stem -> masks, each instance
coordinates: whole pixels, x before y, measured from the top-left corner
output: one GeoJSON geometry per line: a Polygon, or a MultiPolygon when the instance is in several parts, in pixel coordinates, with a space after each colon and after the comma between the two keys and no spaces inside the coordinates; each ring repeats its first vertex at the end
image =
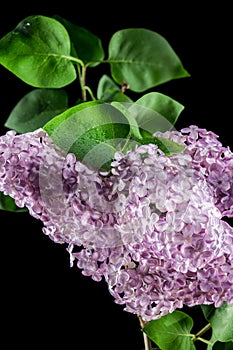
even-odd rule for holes
{"type": "Polygon", "coordinates": [[[197,340],[204,342],[204,343],[209,345],[213,345],[214,344],[209,341],[200,337],[198,337],[197,340]]]}
{"type": "Polygon", "coordinates": [[[80,81],[81,85],[82,97],[83,101],[86,101],[87,100],[87,96],[85,87],[86,83],[86,66],[85,66],[83,67],[82,68],[81,80],[80,81]]]}
{"type": "Polygon", "coordinates": [[[84,87],[84,88],[87,92],[88,90],[88,92],[91,97],[93,101],[96,100],[96,99],[91,89],[89,88],[91,87],[85,86],[84,87]]]}
{"type": "Polygon", "coordinates": [[[81,90],[82,98],[82,99],[84,103],[87,99],[86,90],[87,92],[86,81],[86,69],[87,67],[83,65],[81,68],[80,65],[77,65],[77,69],[79,80],[81,90]]]}
{"type": "Polygon", "coordinates": [[[77,58],[71,56],[67,56],[63,55],[63,57],[68,59],[69,60],[74,62],[79,65],[83,66],[84,65],[83,61],[77,58]]]}
{"type": "MultiPolygon", "coordinates": [[[[147,335],[145,335],[147,334],[143,332],[144,346],[145,344],[145,350],[152,350],[152,347],[151,342],[147,335]]],[[[141,328],[144,328],[145,324],[140,315],[138,317],[140,324],[141,328]]]]}
{"type": "Polygon", "coordinates": [[[82,98],[83,102],[87,101],[87,92],[88,92],[90,96],[93,101],[96,100],[96,99],[92,91],[89,86],[86,85],[86,77],[87,65],[82,65],[80,68],[80,65],[77,65],[77,68],[79,80],[81,90],[82,98]]]}
{"type": "Polygon", "coordinates": [[[145,333],[143,331],[143,336],[144,340],[145,350],[152,350],[151,343],[150,339],[149,339],[145,333]]]}
{"type": "Polygon", "coordinates": [[[209,323],[204,327],[196,334],[195,335],[193,341],[194,343],[196,340],[200,340],[200,337],[211,328],[211,324],[209,323]]]}

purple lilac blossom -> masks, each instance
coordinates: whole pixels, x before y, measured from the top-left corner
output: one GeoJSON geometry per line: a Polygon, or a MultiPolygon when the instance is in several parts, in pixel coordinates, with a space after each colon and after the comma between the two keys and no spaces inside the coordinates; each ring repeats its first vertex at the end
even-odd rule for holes
{"type": "Polygon", "coordinates": [[[43,221],[43,232],[57,243],[66,243],[72,266],[75,261],[84,275],[89,276],[96,281],[105,280],[116,303],[124,305],[125,311],[139,315],[146,321],[158,318],[179,308],[204,304],[214,304],[217,308],[224,301],[233,305],[233,228],[224,220],[224,216],[233,217],[233,182],[232,178],[233,156],[229,148],[223,147],[214,133],[194,126],[180,130],[164,132],[161,136],[169,138],[186,146],[183,152],[168,157],[154,144],[137,146],[126,154],[117,151],[109,174],[98,173],[77,160],[73,154],[67,154],[55,146],[45,132],[41,129],[18,136],[13,130],[0,137],[0,190],[15,199],[17,205],[21,207],[26,206],[32,216],[43,221]]]}
{"type": "Polygon", "coordinates": [[[229,147],[230,146],[223,146],[221,142],[218,140],[219,136],[214,133],[214,132],[199,128],[192,124],[190,127],[184,128],[180,132],[176,131],[168,131],[162,134],[163,137],[166,137],[180,143],[183,143],[186,147],[184,152],[191,155],[192,159],[192,167],[198,170],[199,173],[203,173],[210,188],[216,205],[220,210],[223,216],[229,217],[233,217],[233,154],[229,147]]]}
{"type": "Polygon", "coordinates": [[[14,198],[16,203],[20,207],[27,207],[32,216],[42,221],[44,225],[43,232],[53,240],[58,243],[64,243],[89,246],[93,245],[95,240],[101,240],[94,232],[103,230],[108,220],[105,218],[106,214],[97,210],[91,203],[90,198],[94,200],[95,196],[98,196],[98,206],[104,207],[100,201],[102,197],[97,194],[102,185],[102,181],[99,175],[77,160],[73,154],[67,154],[53,144],[51,140],[43,130],[40,129],[33,132],[17,135],[14,131],[10,131],[0,138],[0,191],[14,198]]]}

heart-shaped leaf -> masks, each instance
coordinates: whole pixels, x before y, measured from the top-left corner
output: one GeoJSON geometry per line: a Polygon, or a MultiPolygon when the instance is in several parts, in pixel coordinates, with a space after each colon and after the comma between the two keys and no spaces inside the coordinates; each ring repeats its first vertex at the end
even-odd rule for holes
{"type": "Polygon", "coordinates": [[[157,131],[164,132],[173,128],[180,114],[184,108],[184,106],[175,100],[168,96],[161,93],[155,92],[151,92],[144,95],[133,103],[129,109],[134,116],[137,122],[142,134],[149,134],[151,135],[157,131]]]}
{"type": "Polygon", "coordinates": [[[210,340],[206,350],[233,350],[233,340],[228,342],[222,342],[218,341],[215,335],[216,334],[212,334],[212,336],[210,340]]]}
{"type": "Polygon", "coordinates": [[[162,350],[193,350],[195,349],[190,332],[193,326],[193,322],[192,318],[183,312],[177,310],[172,313],[164,316],[156,320],[153,320],[146,324],[146,326],[141,330],[146,333],[149,338],[162,350]]]}
{"type": "Polygon", "coordinates": [[[6,68],[22,80],[31,86],[45,88],[58,88],[66,86],[76,79],[76,72],[70,56],[71,45],[68,33],[64,26],[58,21],[49,17],[37,15],[27,17],[17,25],[15,29],[4,36],[0,41],[0,63],[6,68]]]}
{"type": "Polygon", "coordinates": [[[79,160],[83,160],[84,163],[96,168],[105,168],[109,167],[109,163],[113,158],[116,151],[121,149],[128,139],[129,135],[130,127],[127,119],[120,111],[109,104],[96,101],[92,101],[90,102],[85,102],[71,108],[49,121],[43,128],[49,134],[53,140],[59,147],[67,152],[75,154],[79,160]]]}
{"type": "MultiPolygon", "coordinates": [[[[133,148],[136,142],[137,146],[138,145],[143,144],[156,144],[164,153],[164,154],[168,156],[182,152],[184,150],[185,146],[169,139],[164,137],[157,137],[150,135],[153,133],[149,133],[148,128],[146,129],[139,128],[136,117],[140,115],[138,108],[136,107],[138,114],[134,112],[136,103],[120,102],[112,101],[111,105],[120,110],[127,119],[130,125],[131,137],[131,141],[136,141],[134,142],[130,142],[126,149],[128,150],[133,148]]],[[[156,125],[154,125],[154,131],[158,131],[155,129],[156,125]]],[[[147,118],[147,113],[146,116],[147,118]]]]}
{"type": "Polygon", "coordinates": [[[82,60],[85,64],[89,63],[89,66],[93,67],[99,64],[103,59],[105,54],[103,48],[102,44],[101,39],[88,30],[84,28],[74,24],[58,15],[56,15],[53,17],[63,24],[67,30],[69,34],[71,42],[78,58],[82,60]]]}
{"type": "Polygon", "coordinates": [[[124,80],[132,91],[141,92],[171,80],[191,76],[184,68],[179,58],[165,38],[156,32],[142,28],[130,28],[117,31],[112,37],[109,43],[109,54],[108,61],[110,64],[112,77],[120,86],[124,80]]]}
{"type": "Polygon", "coordinates": [[[5,123],[5,125],[7,128],[15,130],[19,133],[24,133],[32,131],[37,129],[41,127],[51,119],[62,112],[67,109],[68,105],[68,99],[66,91],[61,89],[35,89],[24,96],[17,104],[11,112],[8,118],[5,123]]]}
{"type": "Polygon", "coordinates": [[[212,349],[215,350],[233,350],[233,342],[231,341],[232,342],[228,342],[222,343],[224,342],[219,342],[217,341],[214,345],[212,349]]]}
{"type": "Polygon", "coordinates": [[[225,342],[232,341],[233,339],[233,305],[229,305],[225,302],[224,302],[221,307],[217,308],[214,307],[214,305],[202,305],[201,307],[204,315],[207,320],[211,324],[215,338],[215,339],[220,341],[221,342],[225,342]]]}

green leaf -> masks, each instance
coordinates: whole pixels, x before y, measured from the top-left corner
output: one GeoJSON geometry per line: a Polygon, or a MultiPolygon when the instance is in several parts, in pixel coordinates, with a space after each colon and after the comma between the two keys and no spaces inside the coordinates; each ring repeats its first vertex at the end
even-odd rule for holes
{"type": "Polygon", "coordinates": [[[142,28],[130,28],[117,31],[112,37],[109,43],[109,56],[107,61],[110,63],[112,77],[120,86],[124,80],[129,85],[129,89],[136,92],[140,92],[177,78],[189,77],[190,75],[184,68],[179,58],[165,38],[156,32],[142,28]]]}
{"type": "MultiPolygon", "coordinates": [[[[130,125],[131,138],[131,142],[127,146],[126,150],[132,149],[135,145],[146,144],[155,144],[163,151],[165,155],[170,156],[182,152],[185,148],[185,146],[164,137],[159,137],[151,136],[147,130],[139,128],[137,121],[135,117],[135,103],[120,102],[112,101],[111,105],[120,110],[125,117],[127,118],[130,125]]],[[[136,116],[137,118],[137,113],[136,116]]]]}
{"type": "Polygon", "coordinates": [[[20,208],[15,204],[15,200],[11,197],[7,195],[6,195],[2,192],[0,192],[0,210],[8,211],[13,212],[26,212],[29,210],[26,208],[20,208]]]}
{"type": "Polygon", "coordinates": [[[158,345],[161,350],[193,350],[195,349],[190,332],[193,326],[193,322],[192,318],[183,312],[177,310],[172,313],[164,316],[159,319],[151,321],[142,329],[153,342],[158,345]]]}
{"type": "Polygon", "coordinates": [[[173,128],[180,114],[184,108],[184,106],[175,100],[161,93],[155,92],[151,92],[144,95],[132,104],[130,111],[134,116],[141,130],[141,134],[149,134],[151,135],[157,131],[164,132],[173,128]]]}
{"type": "Polygon", "coordinates": [[[230,342],[224,342],[226,343],[220,342],[216,342],[212,348],[214,350],[233,350],[233,343],[232,341],[230,342]]]}
{"type": "Polygon", "coordinates": [[[37,15],[27,17],[18,24],[15,29],[4,36],[0,41],[0,63],[19,78],[29,85],[42,88],[58,88],[66,86],[76,79],[76,72],[70,56],[70,51],[71,47],[68,33],[64,26],[57,20],[44,16],[37,15]]]}
{"type": "Polygon", "coordinates": [[[210,340],[209,339],[210,344],[208,345],[206,350],[233,350],[233,340],[228,342],[219,342],[216,337],[215,334],[212,334],[212,336],[210,340]]]}
{"type": "Polygon", "coordinates": [[[55,116],[67,109],[68,105],[68,99],[66,91],[61,89],[35,89],[24,96],[17,104],[11,112],[8,118],[5,123],[5,125],[7,128],[15,130],[19,133],[26,133],[37,129],[41,127],[51,119],[55,116]]]}
{"type": "Polygon", "coordinates": [[[110,102],[114,101],[123,102],[132,102],[131,98],[129,98],[126,94],[122,93],[120,88],[109,76],[105,75],[103,75],[99,81],[97,88],[97,99],[101,100],[105,102],[110,102]]]}
{"type": "Polygon", "coordinates": [[[162,150],[166,156],[172,156],[170,155],[181,153],[185,148],[185,146],[175,142],[169,139],[161,137],[143,137],[143,139],[139,140],[139,143],[144,144],[155,144],[159,147],[158,148],[162,150]]]}
{"type": "Polygon", "coordinates": [[[120,111],[109,104],[103,103],[99,101],[91,101],[82,103],[67,110],[50,121],[42,128],[50,135],[54,142],[56,144],[62,149],[70,153],[74,153],[78,159],[91,166],[100,169],[105,169],[109,168],[109,163],[113,158],[116,151],[121,149],[128,139],[130,128],[128,121],[120,111]]]}
{"type": "Polygon", "coordinates": [[[206,350],[233,350],[233,341],[225,342],[221,342],[217,341],[217,340],[214,334],[213,334],[209,342],[212,344],[208,345],[206,350]]]}
{"type": "Polygon", "coordinates": [[[212,334],[211,339],[210,338],[209,343],[206,350],[213,350],[213,348],[214,344],[218,341],[217,340],[214,334],[212,334]]]}
{"type": "Polygon", "coordinates": [[[207,321],[211,323],[214,337],[221,342],[227,342],[233,340],[233,305],[229,305],[225,302],[224,302],[221,307],[217,308],[214,307],[214,305],[202,305],[201,307],[204,315],[207,321]]]}
{"type": "Polygon", "coordinates": [[[64,25],[68,32],[75,51],[78,58],[82,60],[85,64],[87,63],[94,62],[88,65],[93,67],[99,64],[104,58],[105,53],[102,44],[101,39],[88,30],[82,27],[78,26],[63,18],[61,16],[55,15],[54,18],[61,22],[64,25]]]}
{"type": "Polygon", "coordinates": [[[141,140],[142,138],[138,125],[133,115],[133,114],[130,113],[129,106],[131,106],[131,103],[129,103],[113,101],[111,104],[113,106],[121,111],[123,115],[127,118],[130,125],[131,132],[131,136],[135,137],[137,140],[141,140]]]}

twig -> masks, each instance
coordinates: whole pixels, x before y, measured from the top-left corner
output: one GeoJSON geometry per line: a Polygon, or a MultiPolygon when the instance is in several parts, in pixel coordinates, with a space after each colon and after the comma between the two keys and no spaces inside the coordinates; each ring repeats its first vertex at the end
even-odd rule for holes
{"type": "MultiPolygon", "coordinates": [[[[152,350],[152,347],[150,339],[148,337],[145,332],[143,332],[143,336],[145,348],[145,350],[152,350]]],[[[140,315],[138,315],[138,317],[140,324],[141,328],[144,328],[145,324],[140,315]]]]}
{"type": "Polygon", "coordinates": [[[209,323],[204,327],[197,333],[196,333],[194,338],[193,341],[194,343],[196,340],[200,340],[200,337],[211,328],[211,324],[209,323]]]}

